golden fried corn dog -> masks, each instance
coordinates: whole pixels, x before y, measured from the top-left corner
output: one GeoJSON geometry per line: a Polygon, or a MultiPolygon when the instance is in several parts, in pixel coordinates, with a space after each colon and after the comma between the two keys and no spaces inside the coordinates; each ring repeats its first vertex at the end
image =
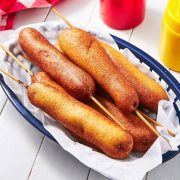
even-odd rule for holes
{"type": "Polygon", "coordinates": [[[77,99],[80,100],[86,100],[90,98],[90,96],[93,96],[95,92],[95,85],[94,81],[90,75],[88,74],[83,70],[74,64],[61,52],[56,48],[39,32],[36,29],[32,28],[24,28],[24,29],[20,31],[19,38],[19,42],[21,46],[21,47],[26,54],[28,58],[32,63],[36,65],[43,71],[47,73],[50,77],[64,88],[65,88],[67,92],[77,99]]]}
{"type": "Polygon", "coordinates": [[[33,77],[32,82],[36,82],[31,85],[28,90],[28,96],[31,103],[37,107],[41,109],[60,123],[69,130],[69,131],[82,138],[94,145],[102,151],[107,155],[113,158],[120,159],[127,158],[132,149],[133,143],[132,135],[125,131],[115,123],[111,121],[101,114],[88,106],[78,101],[71,96],[62,88],[57,84],[48,76],[44,73],[41,72],[41,74],[37,74],[33,77]]]}
{"type": "Polygon", "coordinates": [[[139,102],[137,93],[134,89],[121,75],[118,70],[112,62],[102,46],[100,44],[95,38],[94,36],[87,32],[83,30],[76,28],[70,28],[64,30],[59,37],[59,43],[60,47],[64,53],[68,56],[70,60],[90,74],[96,81],[113,99],[118,108],[119,108],[126,112],[130,112],[135,111],[138,106],[139,102]]]}
{"type": "Polygon", "coordinates": [[[107,44],[100,42],[100,43],[107,53],[114,64],[118,69],[120,74],[132,85],[137,92],[139,96],[139,100],[142,105],[149,110],[155,112],[157,112],[158,108],[158,104],[160,100],[168,100],[168,97],[164,89],[154,80],[145,74],[143,73],[126,59],[120,52],[116,50],[112,47],[107,44]]]}
{"type": "MultiPolygon", "coordinates": [[[[109,100],[99,95],[95,97],[115,116],[132,136],[133,138],[133,151],[140,152],[146,152],[154,142],[155,141],[157,137],[149,128],[136,114],[132,113],[128,114],[124,114],[109,100]]],[[[87,104],[91,107],[92,107],[102,114],[110,119],[111,119],[108,115],[103,112],[94,102],[90,101],[87,104]]]]}

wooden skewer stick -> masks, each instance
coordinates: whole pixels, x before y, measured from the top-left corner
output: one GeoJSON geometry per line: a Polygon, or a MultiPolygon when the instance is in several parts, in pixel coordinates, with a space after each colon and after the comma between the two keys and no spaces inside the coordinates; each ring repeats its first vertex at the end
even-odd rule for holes
{"type": "Polygon", "coordinates": [[[155,133],[159,138],[160,135],[158,131],[143,117],[145,116],[142,116],[140,112],[136,110],[137,117],[138,116],[142,119],[140,120],[144,120],[142,121],[155,133]]]}
{"type": "MultiPolygon", "coordinates": [[[[141,111],[139,110],[140,113],[147,119],[156,125],[161,127],[165,127],[163,125],[151,118],[141,111]]],[[[167,132],[172,136],[175,137],[176,136],[174,132],[173,132],[167,128],[166,127],[167,132]]]]}
{"type": "Polygon", "coordinates": [[[92,96],[90,97],[93,102],[97,105],[107,114],[121,127],[122,127],[122,129],[126,130],[126,129],[120,122],[120,121],[115,118],[113,114],[112,116],[112,112],[111,114],[99,101],[94,97],[92,96]]]}
{"type": "Polygon", "coordinates": [[[0,45],[3,50],[8,54],[10,55],[8,56],[11,56],[23,69],[31,75],[29,76],[33,76],[33,74],[21,61],[17,59],[13,53],[11,52],[5,47],[1,45],[0,45]]]}
{"type": "Polygon", "coordinates": [[[19,84],[23,85],[27,90],[29,87],[28,85],[15,77],[9,73],[5,71],[1,68],[0,67],[0,72],[4,73],[6,75],[15,81],[19,84]]]}
{"type": "Polygon", "coordinates": [[[54,8],[52,8],[52,11],[58,16],[62,19],[64,19],[62,20],[66,22],[65,23],[71,27],[75,27],[68,21],[67,20],[59,11],[58,11],[54,8]]]}
{"type": "Polygon", "coordinates": [[[159,137],[160,136],[164,138],[167,142],[171,148],[172,148],[172,147],[168,139],[160,134],[149,122],[145,119],[143,115],[142,116],[140,112],[136,110],[136,114],[142,119],[140,120],[144,120],[143,121],[155,134],[159,137]]]}

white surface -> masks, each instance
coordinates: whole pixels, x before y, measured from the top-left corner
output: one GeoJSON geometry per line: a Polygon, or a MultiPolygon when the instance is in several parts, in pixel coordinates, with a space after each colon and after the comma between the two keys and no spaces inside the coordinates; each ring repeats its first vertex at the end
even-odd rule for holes
{"type": "Polygon", "coordinates": [[[163,14],[164,11],[168,0],[163,0],[158,2],[158,4],[156,0],[151,0],[147,1],[147,6],[146,15],[144,21],[139,26],[134,29],[132,35],[130,39],[130,42],[137,46],[146,52],[151,55],[156,59],[159,59],[158,52],[159,41],[159,37],[161,26],[163,14]]]}
{"type": "Polygon", "coordinates": [[[24,25],[36,23],[45,21],[48,15],[50,8],[43,8],[37,9],[37,8],[35,9],[31,9],[22,11],[17,13],[15,17],[14,29],[16,29],[21,26],[24,25]]]}
{"type": "Polygon", "coordinates": [[[44,139],[43,145],[35,162],[34,167],[31,173],[30,178],[32,180],[43,180],[47,179],[58,180],[60,179],[71,180],[71,179],[76,180],[86,179],[89,169],[67,152],[66,152],[56,143],[47,138],[44,139]]]}
{"type": "Polygon", "coordinates": [[[24,118],[18,113],[10,102],[8,102],[5,107],[0,117],[0,148],[0,179],[5,180],[13,180],[14,178],[19,179],[27,179],[29,174],[30,173],[33,162],[38,152],[39,147],[41,143],[43,135],[34,128],[26,121],[24,121],[24,118]]]}
{"type": "MultiPolygon", "coordinates": [[[[96,0],[75,0],[77,1],[71,0],[65,0],[55,6],[54,7],[60,11],[69,21],[75,25],[77,24],[87,25],[89,21],[92,14],[94,8],[96,4],[96,0]]],[[[58,17],[52,12],[50,12],[46,20],[47,21],[63,21],[58,17]]]]}
{"type": "MultiPolygon", "coordinates": [[[[58,179],[62,180],[73,179],[86,180],[84,179],[97,180],[101,179],[103,180],[108,179],[92,171],[88,172],[88,168],[84,166],[65,152],[58,146],[46,139],[42,142],[42,135],[24,120],[8,101],[0,116],[0,173],[0,179],[6,180],[13,179],[23,180],[26,179],[44,179],[42,180],[51,179],[58,179]]],[[[157,44],[159,40],[159,35],[158,33],[160,29],[163,9],[166,5],[167,0],[160,1],[150,0],[147,1],[147,12],[145,20],[141,25],[134,29],[131,36],[131,31],[113,31],[102,23],[98,15],[98,1],[94,0],[89,1],[87,0],[65,0],[56,7],[68,18],[68,19],[75,23],[86,24],[90,23],[93,26],[100,26],[111,33],[113,33],[126,40],[131,40],[131,42],[144,49],[155,58],[157,57],[157,44]],[[151,11],[148,9],[154,9],[151,11]]],[[[180,174],[179,168],[180,156],[177,156],[167,163],[161,165],[150,172],[145,178],[149,180],[172,180],[180,180],[180,174]]],[[[38,22],[42,22],[46,17],[48,15],[47,20],[55,20],[55,16],[50,12],[48,16],[49,9],[31,10],[19,13],[19,18],[17,17],[15,25],[17,27],[30,23],[38,22]]],[[[0,107],[4,107],[4,95],[0,91],[0,107]]],[[[0,40],[2,43],[2,37],[4,33],[0,31],[0,40]]]]}

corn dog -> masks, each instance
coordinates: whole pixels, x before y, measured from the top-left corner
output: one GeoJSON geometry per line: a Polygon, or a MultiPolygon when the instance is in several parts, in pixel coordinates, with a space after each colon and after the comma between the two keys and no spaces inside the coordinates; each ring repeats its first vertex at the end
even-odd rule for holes
{"type": "MultiPolygon", "coordinates": [[[[99,95],[95,97],[117,118],[131,135],[132,135],[133,139],[133,151],[137,152],[141,152],[145,153],[150,147],[153,144],[157,137],[149,128],[138,116],[133,113],[128,114],[124,114],[109,100],[99,95]]],[[[91,107],[92,107],[105,116],[109,119],[111,119],[108,115],[103,112],[94,102],[90,101],[86,103],[91,107]]]]}
{"type": "Polygon", "coordinates": [[[114,64],[118,69],[120,74],[123,75],[126,80],[129,81],[134,88],[137,92],[139,96],[139,100],[142,105],[149,110],[155,112],[157,112],[158,108],[158,104],[160,100],[168,100],[168,97],[164,89],[154,80],[145,74],[143,73],[132,64],[122,55],[116,50],[107,44],[100,42],[100,43],[107,53],[114,64]]]}
{"type": "Polygon", "coordinates": [[[125,113],[135,111],[138,106],[139,102],[138,96],[136,91],[132,87],[120,74],[117,69],[109,58],[104,49],[100,44],[95,38],[94,36],[87,32],[83,30],[76,28],[71,28],[63,30],[59,37],[59,45],[62,50],[69,58],[72,61],[90,74],[96,81],[113,99],[118,108],[122,109],[125,113]]]}
{"type": "Polygon", "coordinates": [[[31,103],[36,106],[40,108],[49,115],[55,119],[74,134],[84,139],[97,147],[107,155],[113,158],[122,159],[128,157],[128,154],[131,152],[133,144],[133,140],[131,135],[125,131],[120,127],[113,122],[112,122],[104,116],[88,106],[78,101],[71,96],[62,88],[57,84],[48,76],[42,72],[36,74],[32,79],[32,85],[28,89],[28,97],[31,103]]]}
{"type": "Polygon", "coordinates": [[[71,94],[74,97],[80,100],[87,100],[89,97],[94,95],[95,91],[95,86],[94,81],[91,76],[74,64],[70,62],[64,54],[63,54],[49,42],[48,41],[42,34],[35,29],[33,28],[25,28],[19,32],[19,42],[21,46],[21,47],[31,62],[36,65],[42,70],[47,73],[50,77],[64,88],[65,88],[67,92],[71,94]]]}

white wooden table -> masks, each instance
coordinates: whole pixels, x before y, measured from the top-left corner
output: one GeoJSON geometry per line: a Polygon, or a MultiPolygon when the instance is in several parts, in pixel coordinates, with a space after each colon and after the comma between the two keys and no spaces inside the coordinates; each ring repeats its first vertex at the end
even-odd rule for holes
{"type": "MultiPolygon", "coordinates": [[[[107,178],[101,175],[85,166],[65,151],[57,144],[45,137],[27,122],[14,108],[4,94],[0,87],[0,180],[25,180],[29,179],[34,180],[73,180],[106,180],[107,178]]],[[[146,16],[142,24],[136,28],[125,31],[120,31],[111,29],[102,22],[99,16],[99,1],[95,0],[64,0],[63,2],[56,6],[64,15],[70,21],[75,24],[82,24],[100,28],[131,42],[147,52],[159,61],[158,52],[159,34],[162,20],[162,16],[168,0],[162,0],[157,2],[157,0],[147,0],[147,9],[146,16]]],[[[170,161],[159,166],[147,174],[143,179],[150,180],[180,180],[180,154],[170,161]]],[[[45,21],[60,20],[50,10],[50,8],[45,8],[43,9],[38,9],[28,10],[21,12],[16,16],[15,27],[16,28],[26,24],[41,22],[45,21]]],[[[7,39],[8,31],[4,32],[0,32],[0,43],[7,39]]],[[[178,78],[179,78],[179,74],[172,72],[178,78]]]]}

